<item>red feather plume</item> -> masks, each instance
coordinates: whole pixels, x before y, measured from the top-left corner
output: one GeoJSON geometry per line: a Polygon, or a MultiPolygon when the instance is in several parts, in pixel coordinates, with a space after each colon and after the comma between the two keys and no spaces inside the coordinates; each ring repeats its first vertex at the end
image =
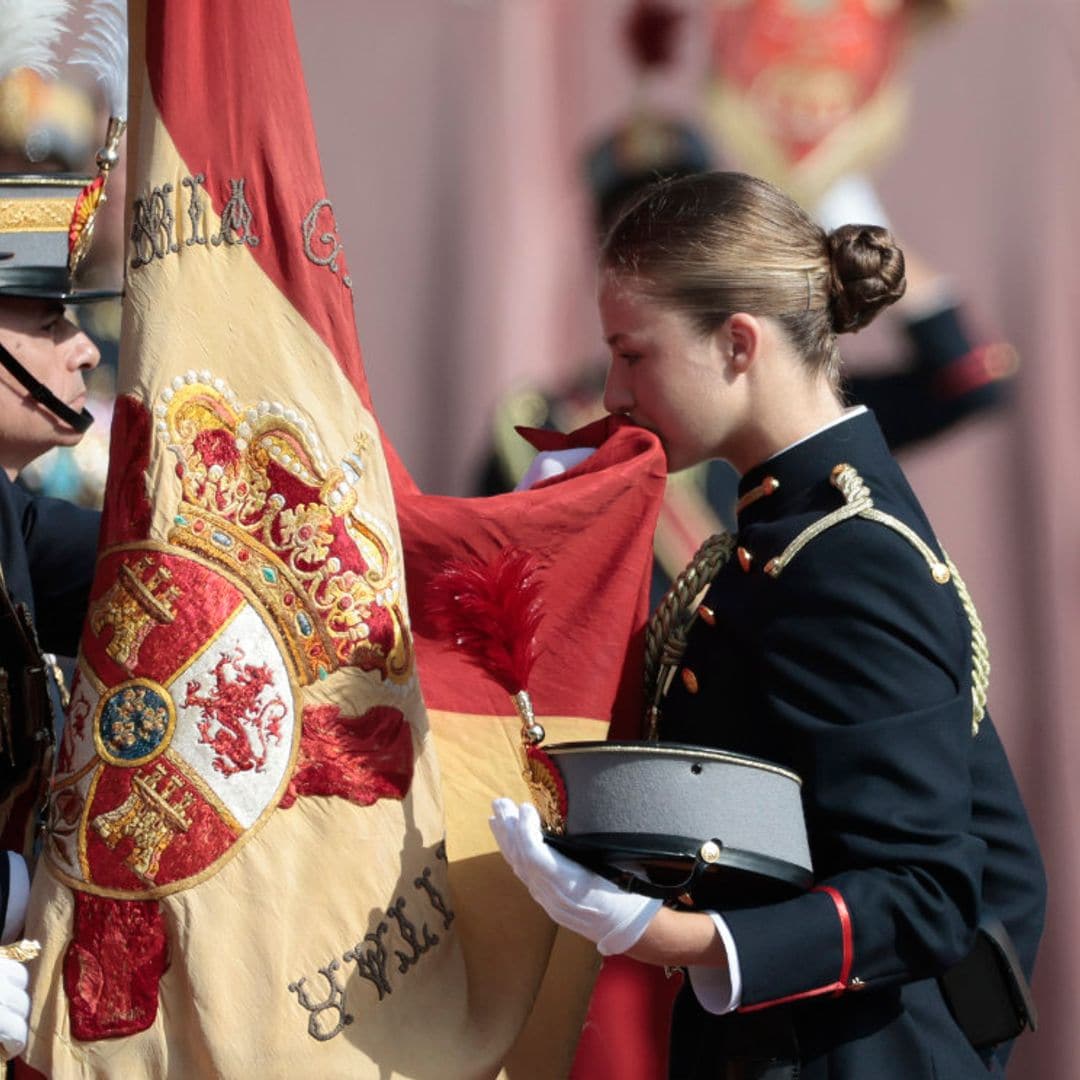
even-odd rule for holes
{"type": "Polygon", "coordinates": [[[432,579],[425,595],[427,614],[440,633],[447,637],[475,663],[489,673],[511,696],[525,689],[538,652],[537,631],[542,618],[542,605],[540,599],[539,561],[534,554],[510,546],[488,561],[477,558],[452,561],[432,579]]]}

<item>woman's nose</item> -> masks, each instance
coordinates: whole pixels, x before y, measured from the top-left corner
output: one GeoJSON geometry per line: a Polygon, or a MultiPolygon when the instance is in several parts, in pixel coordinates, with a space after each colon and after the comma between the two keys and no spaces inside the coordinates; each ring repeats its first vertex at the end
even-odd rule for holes
{"type": "Polygon", "coordinates": [[[634,404],[633,397],[625,383],[617,373],[614,364],[609,367],[606,379],[603,398],[603,404],[606,411],[613,414],[629,412],[634,404]]]}

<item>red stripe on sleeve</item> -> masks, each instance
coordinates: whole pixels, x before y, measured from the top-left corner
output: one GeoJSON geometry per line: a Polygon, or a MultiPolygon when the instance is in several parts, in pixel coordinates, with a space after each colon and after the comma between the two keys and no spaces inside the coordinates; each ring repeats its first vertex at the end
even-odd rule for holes
{"type": "Polygon", "coordinates": [[[841,925],[842,949],[841,967],[838,980],[832,983],[801,992],[739,1008],[737,1012],[748,1013],[783,1004],[828,994],[838,995],[848,989],[853,961],[853,936],[850,912],[843,897],[838,890],[830,886],[817,886],[811,891],[825,893],[833,902],[841,925]]]}

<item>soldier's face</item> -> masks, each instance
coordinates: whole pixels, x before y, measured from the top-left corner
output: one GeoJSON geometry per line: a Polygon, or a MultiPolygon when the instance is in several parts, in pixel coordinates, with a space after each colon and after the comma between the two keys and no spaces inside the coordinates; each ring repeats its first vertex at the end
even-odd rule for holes
{"type": "Polygon", "coordinates": [[[667,455],[669,471],[674,472],[716,457],[726,457],[725,447],[740,422],[743,405],[740,394],[728,376],[723,332],[702,335],[684,314],[651,301],[630,282],[603,275],[598,299],[603,332],[611,354],[603,404],[609,412],[623,414],[659,436],[667,455]]]}
{"type": "MultiPolygon", "coordinates": [[[[77,412],[86,402],[85,372],[94,368],[100,360],[98,349],[85,334],[66,317],[64,307],[55,301],[7,298],[0,298],[0,342],[31,374],[77,412]]],[[[81,435],[34,400],[23,386],[5,368],[0,368],[0,466],[12,476],[37,456],[54,446],[77,444],[81,435]]]]}

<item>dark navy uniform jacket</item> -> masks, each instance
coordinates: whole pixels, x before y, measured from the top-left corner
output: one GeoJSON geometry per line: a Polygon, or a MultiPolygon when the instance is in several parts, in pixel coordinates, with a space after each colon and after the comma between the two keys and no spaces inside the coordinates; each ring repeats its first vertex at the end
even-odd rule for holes
{"type": "MultiPolygon", "coordinates": [[[[70,657],[76,654],[94,571],[100,514],[62,501],[29,494],[0,471],[0,559],[6,588],[12,599],[27,606],[34,620],[42,650],[70,657]]],[[[22,656],[0,655],[0,666],[12,674],[24,660],[22,656]]],[[[0,922],[7,906],[6,880],[0,880],[0,922]]],[[[0,768],[7,767],[6,760],[0,760],[0,768]]]]}
{"type": "Polygon", "coordinates": [[[987,715],[973,735],[973,633],[954,579],[939,584],[930,570],[942,551],[901,470],[890,455],[871,412],[845,420],[756,467],[741,480],[737,541],[742,553],[723,566],[703,600],[716,618],[694,622],[683,661],[697,679],[674,679],[662,712],[663,739],[714,746],[778,762],[803,777],[803,799],[817,886],[820,890],[766,906],[722,910],[736,942],[743,983],[740,1012],[712,1018],[684,991],[676,1010],[672,1077],[725,1077],[725,1058],[753,1041],[756,1030],[783,1021],[791,1031],[803,1078],[947,1078],[951,1080],[1000,1075],[1008,1046],[982,1055],[971,1048],[948,1012],[935,978],[968,954],[980,916],[989,911],[1005,922],[1029,976],[1044,921],[1045,879],[1036,844],[1001,744],[987,715]],[[881,522],[853,516],[811,536],[804,532],[846,503],[830,476],[844,462],[858,470],[876,507],[913,531],[916,540],[881,522]],[[765,569],[775,557],[784,565],[775,577],[765,569]],[[806,544],[793,553],[788,546],[801,535],[806,544]]]}

